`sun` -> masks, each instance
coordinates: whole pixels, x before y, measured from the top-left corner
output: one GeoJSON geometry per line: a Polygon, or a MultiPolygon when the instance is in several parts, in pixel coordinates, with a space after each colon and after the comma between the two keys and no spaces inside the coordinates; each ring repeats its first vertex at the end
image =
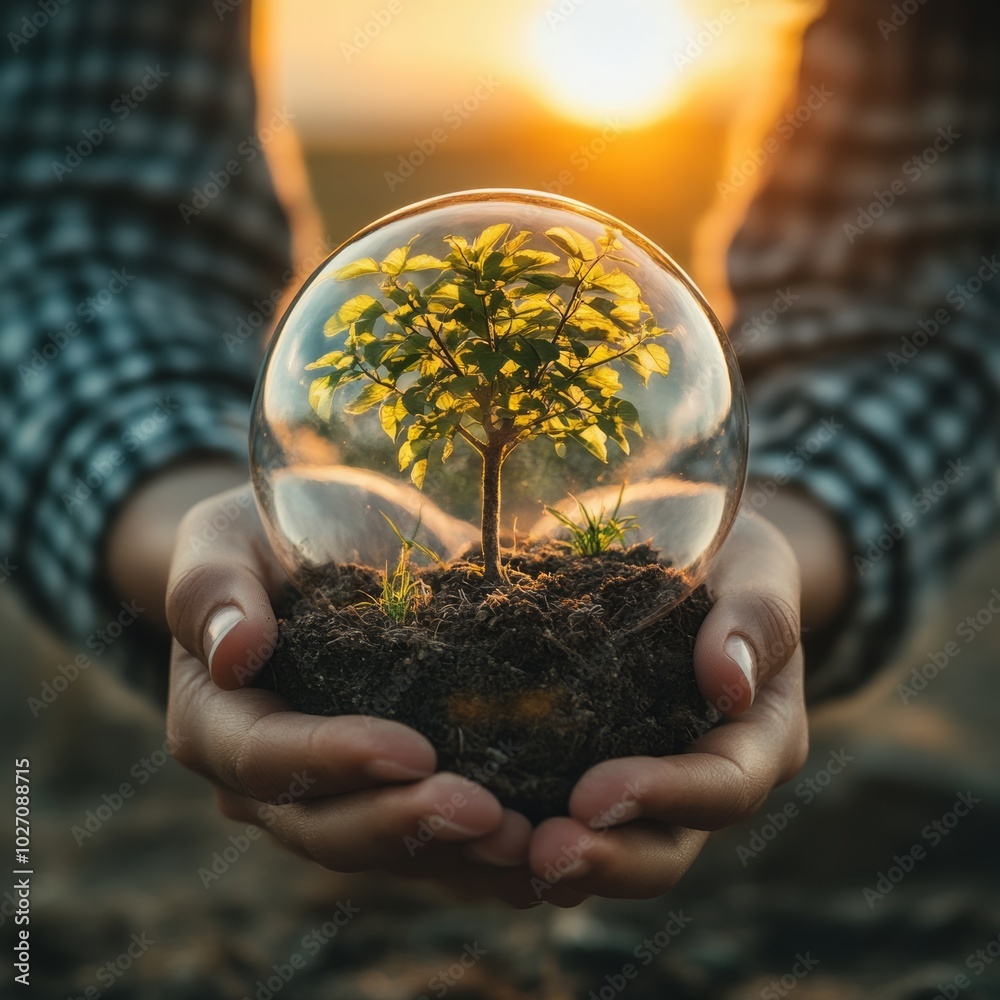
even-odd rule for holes
{"type": "Polygon", "coordinates": [[[685,89],[684,72],[677,64],[674,53],[681,51],[694,28],[683,7],[683,0],[549,0],[540,12],[531,32],[532,71],[540,98],[566,117],[592,125],[606,124],[609,119],[621,119],[626,127],[637,127],[658,120],[677,104],[685,89]]]}

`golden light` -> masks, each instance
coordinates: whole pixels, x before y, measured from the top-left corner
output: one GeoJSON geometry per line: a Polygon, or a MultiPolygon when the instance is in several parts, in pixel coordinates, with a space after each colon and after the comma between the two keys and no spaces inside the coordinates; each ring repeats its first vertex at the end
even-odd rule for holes
{"type": "Polygon", "coordinates": [[[562,115],[596,126],[618,118],[629,128],[656,121],[677,104],[685,88],[684,68],[674,56],[681,52],[695,29],[684,9],[683,0],[550,0],[539,14],[532,35],[533,71],[541,98],[562,115]]]}

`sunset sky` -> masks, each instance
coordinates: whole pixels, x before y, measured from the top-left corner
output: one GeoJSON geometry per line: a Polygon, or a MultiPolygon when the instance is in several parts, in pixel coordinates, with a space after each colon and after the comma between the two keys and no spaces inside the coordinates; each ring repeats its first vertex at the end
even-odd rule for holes
{"type": "Polygon", "coordinates": [[[496,85],[490,97],[476,112],[480,124],[547,110],[560,117],[596,126],[617,115],[636,128],[664,118],[686,102],[698,99],[728,107],[753,98],[768,81],[786,43],[781,28],[800,19],[810,4],[791,0],[504,0],[504,4],[453,0],[297,0],[271,4],[266,14],[280,93],[299,116],[297,127],[306,141],[386,141],[440,121],[454,104],[471,98],[484,76],[496,85]]]}
{"type": "Polygon", "coordinates": [[[729,299],[721,261],[732,228],[753,188],[749,184],[722,205],[716,186],[772,126],[793,81],[802,29],[822,0],[441,0],[265,0],[254,4],[255,55],[268,87],[261,108],[286,107],[304,148],[311,187],[333,245],[372,220],[416,200],[449,191],[492,186],[531,188],[566,195],[599,207],[636,226],[688,269],[724,319],[729,299]],[[407,179],[397,175],[403,160],[421,163],[407,179]]]}

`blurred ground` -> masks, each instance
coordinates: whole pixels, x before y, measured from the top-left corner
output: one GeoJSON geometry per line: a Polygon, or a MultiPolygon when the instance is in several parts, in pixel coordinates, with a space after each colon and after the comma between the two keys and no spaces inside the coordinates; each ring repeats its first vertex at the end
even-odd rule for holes
{"type": "Polygon", "coordinates": [[[913,660],[856,699],[831,706],[816,718],[811,759],[796,781],[775,793],[754,821],[713,838],[694,870],[669,897],[649,902],[593,901],[571,912],[544,907],[523,914],[492,905],[457,905],[420,886],[321,872],[259,840],[206,888],[198,874],[218,852],[237,858],[231,842],[246,830],[217,816],[211,788],[170,761],[156,769],[163,734],[158,714],[116,685],[100,663],[85,672],[35,721],[25,702],[71,653],[24,629],[24,618],[8,588],[0,593],[0,634],[7,636],[2,705],[7,757],[31,757],[33,788],[33,995],[56,998],[112,994],[120,1000],[270,997],[286,987],[279,974],[295,971],[285,994],[303,1000],[393,1000],[450,994],[454,998],[591,997],[679,998],[884,998],[890,1000],[1000,997],[1000,890],[996,843],[1000,806],[1000,743],[997,739],[999,620],[988,625],[905,707],[895,688],[898,679],[953,637],[957,624],[986,605],[998,579],[995,550],[969,571],[919,641],[913,660]],[[89,838],[73,837],[90,810],[95,816],[123,781],[136,790],[89,838]],[[882,900],[864,896],[916,844],[926,852],[882,900]],[[965,818],[948,817],[960,792],[979,799],[965,818]],[[783,812],[789,819],[781,830],[767,818],[783,812]],[[692,921],[678,933],[672,912],[692,921]],[[347,902],[361,912],[347,920],[347,902]]]}

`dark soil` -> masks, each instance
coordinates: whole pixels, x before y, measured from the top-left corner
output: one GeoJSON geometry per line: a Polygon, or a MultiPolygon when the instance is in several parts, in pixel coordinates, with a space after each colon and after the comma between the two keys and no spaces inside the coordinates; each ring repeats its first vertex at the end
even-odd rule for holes
{"type": "Polygon", "coordinates": [[[566,812],[569,793],[582,772],[602,760],[631,755],[664,755],[678,752],[717,718],[698,693],[691,666],[695,636],[711,605],[703,588],[668,614],[636,627],[674,598],[680,586],[679,573],[659,563],[648,543],[582,558],[565,543],[549,542],[510,556],[506,563],[510,584],[499,589],[484,584],[482,566],[473,553],[448,565],[414,571],[427,589],[427,600],[405,624],[394,623],[371,600],[381,589],[380,572],[357,564],[332,567],[317,581],[312,598],[300,598],[279,623],[279,641],[265,678],[296,710],[319,715],[364,714],[397,720],[426,734],[438,751],[439,768],[467,775],[491,789],[504,804],[536,821],[566,812]]]}

